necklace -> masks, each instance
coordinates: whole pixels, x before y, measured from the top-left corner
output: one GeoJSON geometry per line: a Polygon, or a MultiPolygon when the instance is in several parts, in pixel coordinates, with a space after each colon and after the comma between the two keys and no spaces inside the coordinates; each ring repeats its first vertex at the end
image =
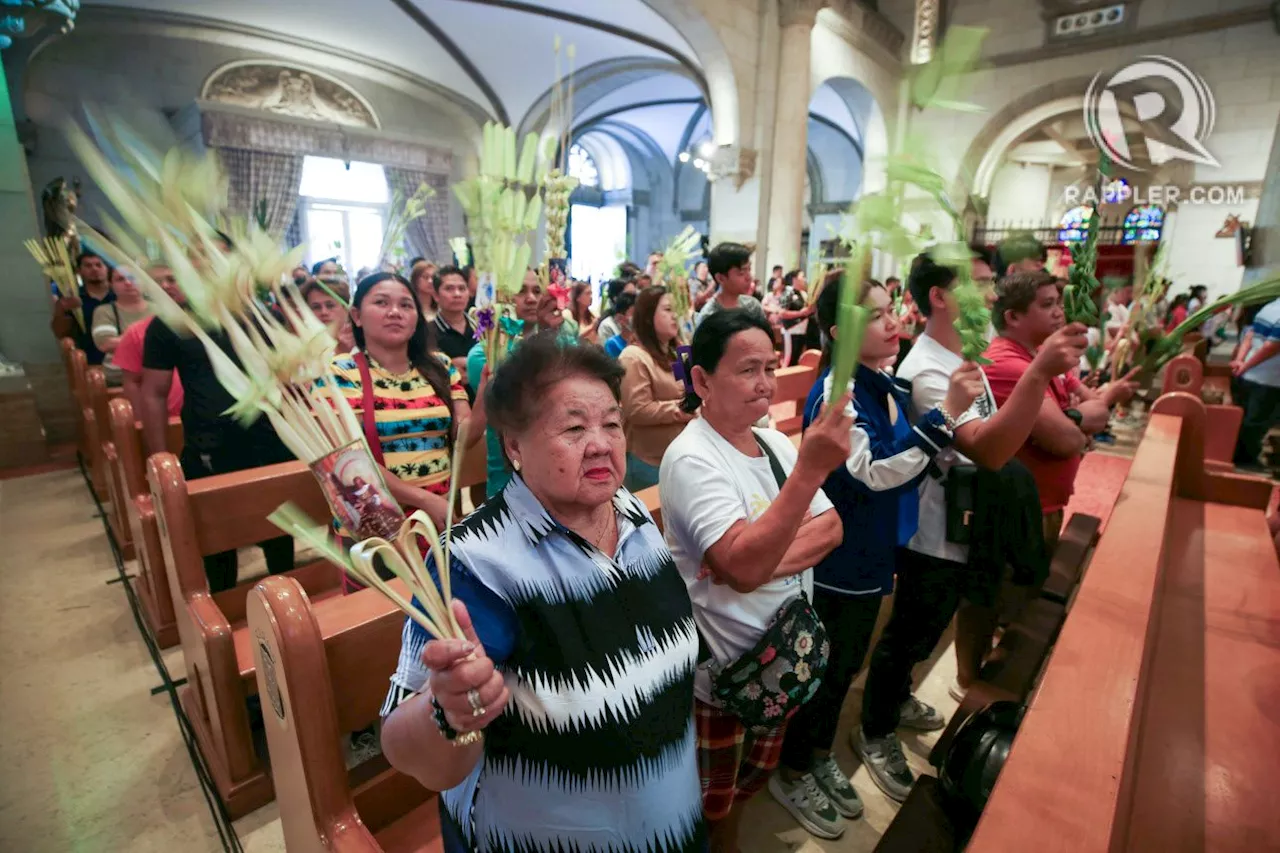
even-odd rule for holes
{"type": "Polygon", "coordinates": [[[596,549],[602,552],[606,550],[603,546],[610,536],[616,517],[611,510],[608,514],[587,539],[596,549]]]}

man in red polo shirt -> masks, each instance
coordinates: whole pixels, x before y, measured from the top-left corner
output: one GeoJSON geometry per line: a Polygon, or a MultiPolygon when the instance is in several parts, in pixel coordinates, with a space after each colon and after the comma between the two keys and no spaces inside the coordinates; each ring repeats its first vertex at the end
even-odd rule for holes
{"type": "MultiPolygon", "coordinates": [[[[1089,444],[1089,436],[1103,430],[1109,419],[1110,407],[1133,397],[1135,383],[1123,381],[1113,382],[1094,392],[1069,374],[1051,380],[1031,434],[1017,454],[1036,479],[1044,520],[1045,540],[1051,554],[1055,549],[1062,525],[1064,509],[1074,490],[1074,481],[1082,456],[1089,444]]],[[[992,363],[983,368],[998,406],[1003,404],[1033,359],[1036,349],[1065,322],[1059,281],[1043,270],[1011,274],[997,284],[993,320],[999,334],[984,354],[992,363]]]]}
{"type": "MultiPolygon", "coordinates": [[[[1110,406],[1133,397],[1135,383],[1120,381],[1093,392],[1068,373],[1050,380],[1030,434],[1015,455],[1030,470],[1036,482],[1043,516],[1045,542],[1050,555],[1056,548],[1063,522],[1063,511],[1073,491],[1075,477],[1090,436],[1102,430],[1108,422],[1110,406]]],[[[992,362],[983,368],[998,408],[1005,406],[1020,378],[1029,370],[1039,346],[1066,324],[1059,281],[1042,269],[1011,273],[996,284],[992,318],[998,333],[983,355],[992,362]]],[[[957,680],[949,690],[959,702],[981,667],[999,623],[1011,621],[1039,589],[1003,582],[997,603],[992,606],[964,602],[957,614],[957,680]],[[977,659],[961,657],[972,653],[977,659]]]]}

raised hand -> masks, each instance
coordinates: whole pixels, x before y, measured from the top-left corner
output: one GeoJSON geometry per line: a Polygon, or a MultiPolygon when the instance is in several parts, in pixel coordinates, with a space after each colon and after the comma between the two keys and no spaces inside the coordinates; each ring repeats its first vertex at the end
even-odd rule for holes
{"type": "Polygon", "coordinates": [[[1071,323],[1054,333],[1042,344],[1037,352],[1030,369],[1037,371],[1046,378],[1054,378],[1078,366],[1081,358],[1088,345],[1087,329],[1082,323],[1071,323]]]}
{"type": "Polygon", "coordinates": [[[510,694],[501,675],[487,656],[475,630],[464,603],[455,599],[452,603],[454,616],[466,639],[434,640],[427,643],[422,654],[423,663],[431,671],[430,688],[433,696],[443,709],[448,723],[456,732],[463,733],[482,730],[501,714],[510,698],[510,694]]]}
{"type": "Polygon", "coordinates": [[[977,398],[986,392],[980,367],[972,361],[966,361],[951,375],[948,391],[943,404],[947,414],[954,418],[958,418],[966,412],[977,398]]]}
{"type": "Polygon", "coordinates": [[[1129,402],[1135,395],[1138,389],[1138,384],[1134,379],[1142,369],[1140,365],[1133,368],[1121,378],[1113,381],[1102,387],[1100,391],[1108,407],[1129,402]]]}
{"type": "Polygon", "coordinates": [[[799,450],[797,468],[804,467],[813,472],[820,474],[822,478],[846,462],[851,449],[852,411],[850,406],[851,394],[846,391],[839,399],[828,405],[806,430],[799,450]]]}

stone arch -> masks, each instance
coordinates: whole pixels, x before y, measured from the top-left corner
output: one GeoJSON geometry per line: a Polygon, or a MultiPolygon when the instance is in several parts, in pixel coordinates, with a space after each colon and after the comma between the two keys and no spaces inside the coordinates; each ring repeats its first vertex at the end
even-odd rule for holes
{"type": "Polygon", "coordinates": [[[847,139],[855,154],[862,161],[859,168],[860,184],[858,191],[850,195],[848,201],[862,193],[881,190],[885,184],[885,162],[888,152],[889,140],[885,115],[873,91],[856,78],[837,76],[823,79],[813,89],[810,104],[810,122],[819,121],[834,129],[847,139]],[[843,102],[853,124],[852,128],[829,121],[814,111],[814,101],[824,87],[828,88],[843,102]]]}
{"type": "MultiPolygon", "coordinates": [[[[1085,93],[1091,78],[1082,76],[1057,81],[1020,96],[1007,104],[991,116],[967,148],[952,186],[953,197],[979,199],[989,205],[997,173],[1006,162],[1010,151],[1019,141],[1035,129],[1060,117],[1078,113],[1083,109],[1085,93]]],[[[1192,179],[1193,171],[1180,161],[1172,161],[1146,174],[1144,179],[1156,183],[1184,183],[1192,179]]],[[[1131,102],[1120,102],[1120,114],[1128,121],[1137,121],[1131,102]]],[[[1059,202],[1046,215],[1052,220],[1066,211],[1066,206],[1059,202]]],[[[1118,175],[1132,179],[1123,169],[1118,175]]],[[[977,206],[971,205],[971,210],[976,212],[977,206]]]]}
{"type": "Polygon", "coordinates": [[[1013,141],[1049,116],[1063,114],[1073,101],[1076,108],[1080,108],[1091,77],[1077,77],[1062,80],[1039,88],[1015,99],[991,116],[982,129],[973,139],[963,157],[953,188],[953,197],[960,198],[970,192],[975,196],[986,198],[996,168],[1013,141]],[[1037,112],[1039,117],[1029,122],[1023,122],[1023,118],[1037,112]],[[978,176],[980,169],[986,169],[985,186],[978,176]],[[1014,128],[1018,131],[1013,135],[1007,135],[1009,130],[1014,128]],[[989,157],[998,147],[998,154],[993,158],[989,157]]]}
{"type": "MultiPolygon", "coordinates": [[[[574,114],[570,122],[575,125],[592,105],[615,90],[650,77],[668,74],[686,78],[696,84],[706,95],[706,81],[686,66],[667,60],[631,57],[620,57],[591,64],[575,70],[571,80],[574,96],[574,114]]],[[[552,90],[550,86],[533,104],[521,121],[518,130],[521,135],[533,131],[554,135],[563,132],[564,128],[550,126],[552,90]]]]}
{"type": "MultiPolygon", "coordinates": [[[[708,0],[643,0],[646,4],[676,28],[692,48],[701,64],[706,80],[706,89],[713,118],[714,140],[720,147],[741,144],[743,130],[742,125],[738,83],[728,51],[716,28],[702,9],[715,4],[708,0]]],[[[729,3],[728,7],[726,14],[740,14],[729,3]]]]}
{"type": "Polygon", "coordinates": [[[862,192],[877,191],[885,187],[885,164],[889,148],[888,129],[896,113],[901,68],[891,68],[871,54],[850,43],[838,33],[825,26],[817,26],[814,30],[812,55],[810,101],[824,85],[832,87],[852,112],[866,115],[861,139],[864,157],[862,192]]]}

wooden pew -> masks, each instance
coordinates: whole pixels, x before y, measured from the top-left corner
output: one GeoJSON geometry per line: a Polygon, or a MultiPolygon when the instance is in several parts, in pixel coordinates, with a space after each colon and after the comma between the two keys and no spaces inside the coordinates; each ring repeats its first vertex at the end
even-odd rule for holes
{"type": "Polygon", "coordinates": [[[801,355],[798,361],[798,365],[812,368],[816,370],[821,360],[821,350],[808,349],[804,351],[801,355]]]}
{"type": "Polygon", "coordinates": [[[798,365],[779,369],[776,374],[777,388],[770,411],[778,430],[788,434],[795,434],[801,431],[803,420],[803,408],[809,393],[817,377],[817,368],[798,365]]]}
{"type": "Polygon", "coordinates": [[[116,452],[110,422],[109,402],[114,399],[122,399],[121,388],[107,388],[104,370],[99,367],[89,368],[85,376],[86,412],[84,419],[91,449],[91,463],[92,477],[99,499],[111,505],[105,507],[108,523],[124,559],[133,559],[134,553],[128,531],[127,519],[122,512],[122,505],[118,498],[112,470],[116,456],[116,452]]]}
{"type": "Polygon", "coordinates": [[[73,419],[75,426],[77,451],[79,452],[83,445],[84,440],[81,414],[82,408],[79,401],[77,385],[76,366],[73,354],[77,348],[73,339],[69,337],[59,338],[59,345],[67,382],[67,388],[72,400],[73,419]]]}
{"type": "Polygon", "coordinates": [[[997,649],[980,671],[978,679],[969,688],[929,755],[930,764],[940,768],[956,733],[968,717],[995,701],[1025,701],[1036,683],[1069,611],[1068,607],[1096,543],[1101,522],[1094,516],[1076,512],[1067,523],[1051,561],[1049,575],[1042,588],[1039,600],[1032,601],[1003,633],[997,649]]]}
{"type": "MultiPolygon", "coordinates": [[[[318,483],[303,462],[290,462],[187,482],[174,454],[154,454],[147,462],[148,477],[162,545],[162,553],[188,680],[179,695],[218,790],[231,816],[240,817],[272,800],[271,779],[253,746],[246,700],[256,689],[251,638],[244,624],[246,603],[252,582],[215,594],[211,594],[201,558],[282,535],[266,517],[281,504],[291,500],[317,521],[330,519],[329,509],[318,483]]],[[[323,560],[290,571],[317,604],[340,593],[340,570],[323,560]]]]}
{"type": "Polygon", "coordinates": [[[272,577],[261,581],[250,595],[247,624],[252,634],[256,675],[285,844],[290,853],[368,853],[442,850],[436,796],[390,767],[381,756],[347,773],[340,744],[349,732],[360,730],[375,722],[397,661],[404,616],[373,589],[357,592],[321,608],[313,608],[301,585],[289,577],[272,577]]]}
{"type": "MultiPolygon", "coordinates": [[[[164,565],[163,546],[150,492],[147,485],[142,425],[137,422],[129,400],[121,398],[109,401],[109,413],[112,439],[110,451],[114,458],[110,460],[113,509],[118,504],[124,521],[123,532],[137,557],[138,568],[135,584],[145,620],[159,648],[169,648],[179,642],[172,598],[164,565]]],[[[180,455],[183,439],[182,426],[179,418],[170,418],[168,424],[167,451],[180,455]]]]}
{"type": "Polygon", "coordinates": [[[1106,533],[1102,537],[989,801],[967,849],[972,853],[1035,850],[1039,853],[1107,853],[1169,850],[1244,851],[1267,849],[1280,837],[1280,811],[1274,807],[1274,758],[1280,751],[1280,723],[1268,698],[1280,668],[1280,642],[1275,615],[1280,612],[1280,569],[1264,514],[1272,490],[1269,481],[1208,470],[1204,464],[1206,407],[1197,397],[1176,391],[1158,401],[1106,533]]]}
{"type": "MultiPolygon", "coordinates": [[[[93,416],[89,400],[89,369],[84,351],[74,348],[69,355],[74,403],[76,414],[78,441],[77,450],[82,463],[89,474],[91,485],[96,495],[104,498],[106,484],[98,479],[99,473],[94,464],[97,434],[92,431],[93,416]]],[[[102,380],[105,387],[105,375],[102,380]]],[[[100,375],[101,369],[97,368],[100,375]]]]}
{"type": "Polygon", "coordinates": [[[1230,404],[1229,377],[1207,378],[1205,365],[1193,355],[1184,353],[1169,361],[1162,388],[1162,395],[1178,392],[1186,393],[1203,400],[1212,383],[1225,387],[1225,395],[1213,394],[1215,398],[1221,397],[1224,402],[1213,404],[1206,402],[1207,430],[1205,438],[1205,465],[1220,471],[1234,470],[1234,451],[1243,417],[1243,411],[1240,407],[1230,404]]]}

